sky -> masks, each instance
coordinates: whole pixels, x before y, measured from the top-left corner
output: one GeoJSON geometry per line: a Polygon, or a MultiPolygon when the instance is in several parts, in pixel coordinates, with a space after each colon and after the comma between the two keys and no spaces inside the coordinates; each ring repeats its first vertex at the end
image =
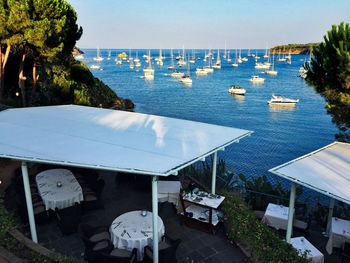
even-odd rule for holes
{"type": "Polygon", "coordinates": [[[183,44],[187,48],[224,48],[226,43],[227,48],[265,48],[280,44],[320,42],[325,34],[333,24],[338,24],[343,21],[349,24],[350,20],[350,0],[210,0],[96,0],[67,0],[75,9],[78,16],[78,24],[83,27],[83,35],[76,45],[81,48],[182,48],[183,44]]]}

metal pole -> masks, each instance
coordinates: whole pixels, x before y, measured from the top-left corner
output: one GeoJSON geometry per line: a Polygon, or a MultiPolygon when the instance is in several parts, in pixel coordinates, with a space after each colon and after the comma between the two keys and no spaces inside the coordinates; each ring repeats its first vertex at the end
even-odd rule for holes
{"type": "Polygon", "coordinates": [[[217,152],[214,152],[213,155],[212,172],[212,184],[211,193],[214,194],[215,194],[216,184],[216,180],[217,164],[217,152]]]}
{"type": "Polygon", "coordinates": [[[159,254],[158,247],[158,180],[157,176],[152,176],[152,216],[153,236],[153,263],[158,263],[158,258],[159,254]]]}
{"type": "Polygon", "coordinates": [[[296,187],[295,183],[292,182],[291,185],[290,197],[289,206],[288,221],[286,237],[286,241],[289,243],[290,243],[292,232],[293,223],[294,211],[295,200],[296,192],[296,187]]]}
{"type": "Polygon", "coordinates": [[[327,237],[329,234],[329,233],[331,226],[332,219],[334,206],[335,202],[335,199],[333,198],[330,199],[329,210],[327,222],[326,235],[327,237]]]}
{"type": "Polygon", "coordinates": [[[30,187],[28,173],[28,169],[27,164],[26,162],[22,162],[21,168],[22,170],[22,175],[25,193],[26,202],[30,228],[32,238],[33,242],[37,243],[38,242],[34,215],[30,187]]]}

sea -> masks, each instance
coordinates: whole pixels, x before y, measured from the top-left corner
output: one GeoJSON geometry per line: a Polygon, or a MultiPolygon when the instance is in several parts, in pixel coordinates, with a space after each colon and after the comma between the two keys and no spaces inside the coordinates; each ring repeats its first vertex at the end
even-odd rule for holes
{"type": "MultiPolygon", "coordinates": [[[[142,56],[148,53],[145,49],[131,50],[131,56],[136,57],[136,51],[143,65],[139,68],[130,69],[129,63],[125,61],[120,65],[116,65],[115,60],[118,53],[125,52],[129,54],[129,49],[123,50],[110,50],[111,58],[107,59],[109,50],[101,50],[100,53],[104,60],[98,63],[92,59],[96,56],[96,49],[83,49],[84,55],[84,62],[89,66],[99,64],[101,70],[91,70],[95,76],[111,87],[120,97],[132,99],[136,106],[135,111],[139,112],[215,124],[254,131],[252,135],[241,140],[219,153],[219,158],[225,159],[228,169],[233,171],[237,174],[241,173],[250,178],[266,175],[272,183],[280,182],[287,187],[288,183],[267,171],[272,168],[308,153],[333,142],[338,131],[325,109],[325,100],[299,76],[299,69],[307,59],[307,55],[292,55],[291,65],[284,62],[275,62],[275,68],[278,72],[278,76],[270,76],[262,73],[263,69],[254,69],[255,63],[254,57],[247,55],[248,50],[242,50],[242,57],[247,57],[248,61],[241,64],[236,68],[231,66],[234,60],[234,50],[230,50],[231,62],[227,62],[223,57],[223,50],[220,50],[222,67],[207,76],[196,76],[195,72],[196,68],[204,65],[203,59],[208,50],[195,50],[195,56],[201,58],[194,63],[177,69],[184,72],[189,72],[193,80],[192,86],[186,86],[170,76],[171,71],[166,68],[171,64],[170,50],[162,50],[164,66],[159,66],[152,60],[155,71],[155,77],[153,81],[148,81],[143,78],[143,67],[148,65],[142,56]],[[273,94],[277,94],[290,98],[299,99],[299,103],[294,107],[269,106],[267,102],[273,94]],[[231,85],[238,85],[246,89],[246,96],[238,96],[230,95],[228,90],[231,85]],[[264,84],[254,85],[249,80],[253,74],[265,78],[264,84]]],[[[262,58],[266,50],[251,50],[252,54],[260,56],[259,63],[266,60],[262,58]]],[[[159,50],[154,49],[150,52],[153,59],[159,56],[159,50]]],[[[215,63],[218,51],[214,49],[213,54],[215,63]]],[[[183,51],[175,49],[174,57],[183,51]]],[[[192,55],[192,50],[186,50],[186,54],[192,55]]]]}

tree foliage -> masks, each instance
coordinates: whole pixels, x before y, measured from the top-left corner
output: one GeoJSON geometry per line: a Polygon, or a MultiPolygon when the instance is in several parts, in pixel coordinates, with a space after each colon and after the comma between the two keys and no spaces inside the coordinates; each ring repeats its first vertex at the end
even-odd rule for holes
{"type": "Polygon", "coordinates": [[[70,104],[75,103],[93,106],[112,107],[116,100],[120,100],[123,107],[127,108],[124,102],[106,85],[94,78],[87,67],[82,70],[82,63],[75,61],[72,52],[76,42],[82,36],[82,28],[77,25],[77,15],[72,6],[65,0],[0,0],[0,103],[16,106],[48,105],[53,104],[70,104]],[[81,76],[85,76],[89,81],[81,81],[81,76]],[[76,66],[81,64],[81,67],[77,74],[76,66]]]}
{"type": "Polygon", "coordinates": [[[340,132],[337,136],[339,140],[350,141],[350,28],[349,24],[341,23],[339,26],[333,25],[331,30],[324,36],[324,40],[320,45],[315,47],[313,51],[313,56],[310,63],[305,65],[307,72],[306,80],[315,87],[316,91],[320,93],[327,100],[326,108],[329,114],[331,114],[333,120],[338,127],[340,132]]]}

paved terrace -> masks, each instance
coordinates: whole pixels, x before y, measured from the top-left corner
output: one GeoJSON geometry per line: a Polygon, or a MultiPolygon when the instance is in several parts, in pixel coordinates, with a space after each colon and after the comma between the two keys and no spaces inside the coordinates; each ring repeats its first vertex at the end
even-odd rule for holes
{"type": "MultiPolygon", "coordinates": [[[[177,258],[179,263],[184,262],[196,263],[201,262],[205,263],[214,262],[237,263],[248,262],[245,256],[239,248],[227,240],[222,230],[215,235],[208,234],[187,227],[183,225],[174,208],[171,204],[165,203],[159,207],[159,215],[164,222],[166,234],[175,239],[180,238],[182,241],[177,251],[177,258]]],[[[104,205],[104,209],[84,212],[82,221],[94,225],[110,225],[117,216],[129,211],[146,209],[151,211],[151,185],[144,179],[149,177],[133,175],[127,176],[120,176],[117,181],[114,174],[107,172],[102,172],[101,177],[105,180],[106,184],[102,194],[102,200],[104,205]]],[[[84,245],[77,233],[65,236],[61,233],[54,220],[51,223],[43,225],[37,226],[38,237],[39,243],[47,247],[66,255],[71,255],[81,259],[83,258],[84,245]]]]}
{"type": "MultiPolygon", "coordinates": [[[[205,263],[214,262],[234,263],[250,262],[235,244],[231,244],[227,239],[222,229],[215,235],[208,234],[195,230],[184,225],[171,204],[165,203],[159,206],[159,214],[165,225],[166,234],[175,239],[179,238],[183,240],[177,251],[177,258],[179,263],[185,262],[192,263],[205,263]]],[[[135,175],[125,176],[120,176],[116,178],[115,174],[108,172],[101,172],[101,177],[105,180],[106,184],[102,193],[103,209],[84,212],[82,221],[94,225],[110,225],[113,220],[118,216],[129,211],[146,209],[151,211],[151,185],[144,179],[149,177],[135,175]]],[[[83,260],[84,245],[77,233],[69,235],[62,235],[54,219],[51,223],[38,226],[37,230],[38,234],[39,243],[47,247],[66,255],[71,255],[83,260]]],[[[307,239],[319,249],[325,255],[325,263],[330,263],[341,262],[337,254],[329,256],[325,250],[325,246],[328,239],[322,235],[322,229],[313,224],[310,233],[307,239]]],[[[294,232],[294,236],[300,236],[304,234],[294,232]]]]}

